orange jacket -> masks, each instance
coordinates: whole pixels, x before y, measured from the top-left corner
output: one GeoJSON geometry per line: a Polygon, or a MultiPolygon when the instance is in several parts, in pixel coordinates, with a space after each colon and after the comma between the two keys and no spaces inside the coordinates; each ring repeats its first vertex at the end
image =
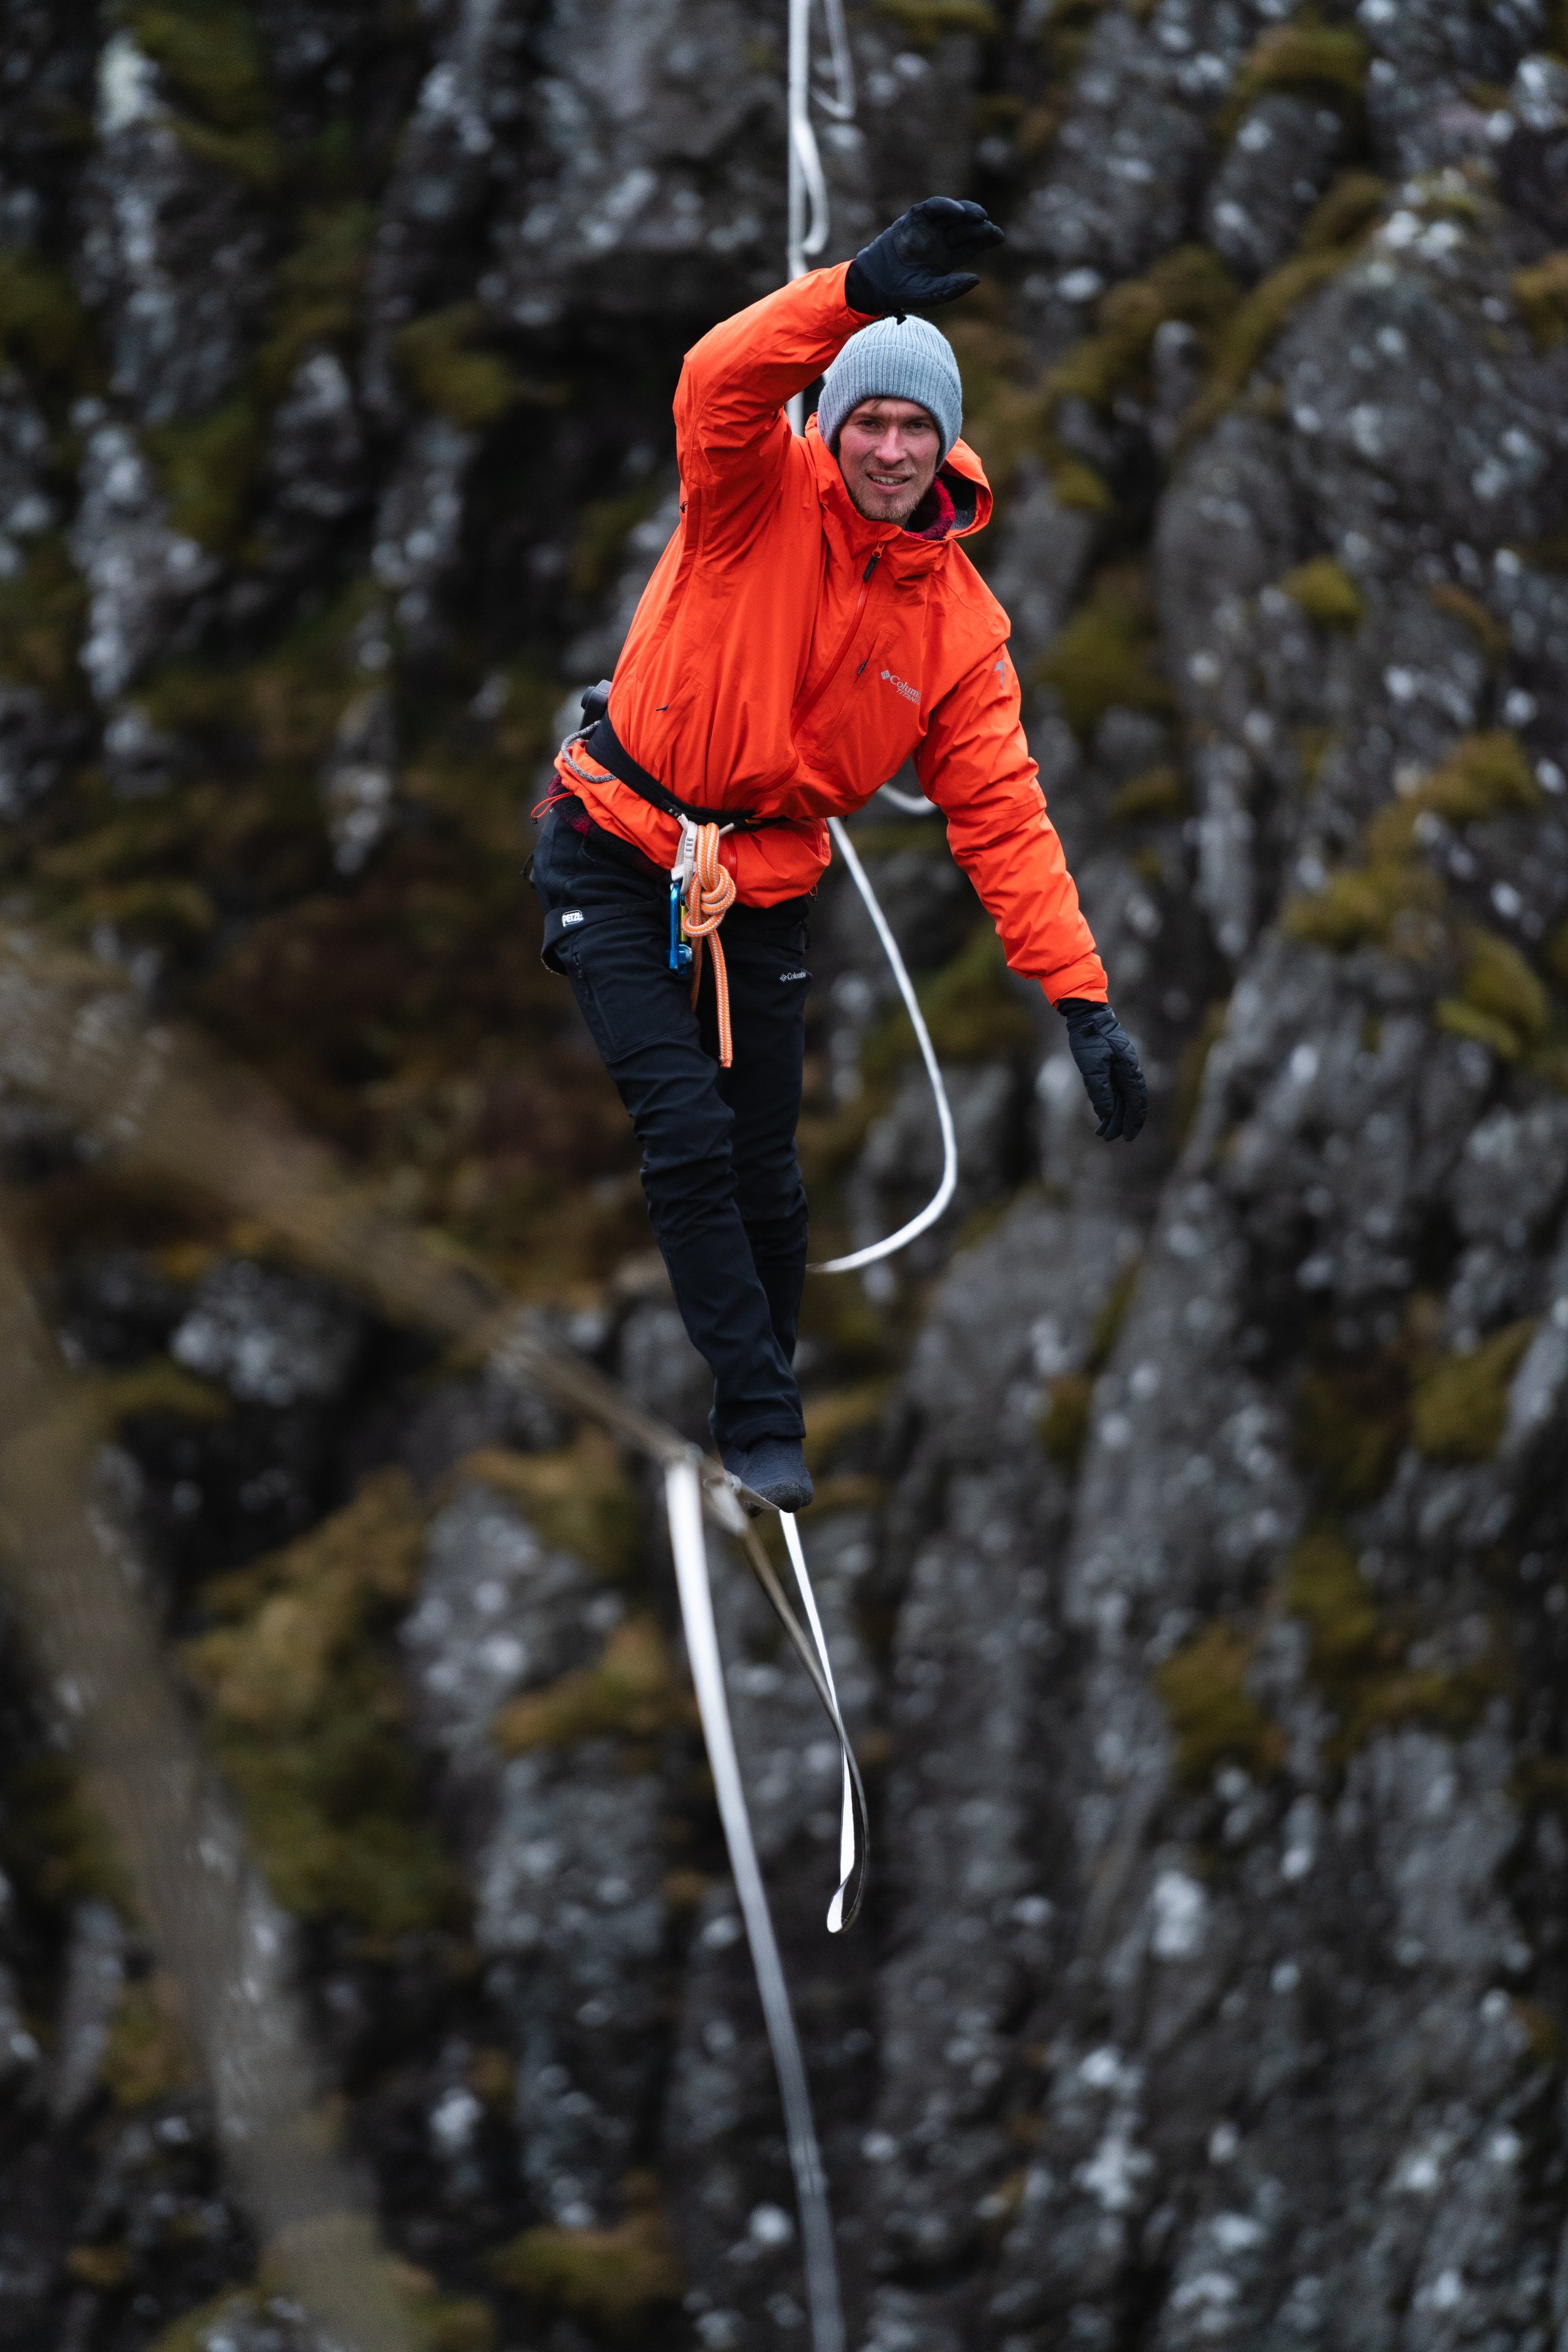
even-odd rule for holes
{"type": "MultiPolygon", "coordinates": [[[[856,811],[912,755],[922,788],[946,816],[950,845],[996,924],[1010,967],[1039,980],[1048,998],[1105,999],[1106,979],[1046,805],[1021,723],[1019,683],[1006,651],[1009,621],[956,541],[989,520],[993,499],[975,455],[959,440],[943,465],[958,513],[954,530],[938,542],[859,515],[813,419],[804,438],[792,435],[782,404],[820,373],[867,317],[845,305],[843,265],[809,274],[718,325],[689,352],[675,401],[682,518],[641,599],[615,677],[610,718],[628,753],[681,799],[699,806],[785,814],[789,824],[723,838],[721,852],[743,902],[764,906],[812,889],[830,856],[824,817],[856,811]]],[[[668,869],[679,851],[679,825],[612,777],[589,786],[561,772],[599,823],[668,869]]]]}

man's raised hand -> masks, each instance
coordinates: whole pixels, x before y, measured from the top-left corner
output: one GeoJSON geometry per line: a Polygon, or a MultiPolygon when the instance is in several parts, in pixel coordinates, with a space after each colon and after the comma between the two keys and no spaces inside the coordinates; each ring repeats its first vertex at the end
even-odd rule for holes
{"type": "Polygon", "coordinates": [[[970,265],[987,249],[1004,241],[1004,233],[978,203],[940,197],[926,199],[910,208],[857,255],[847,272],[845,296],[851,309],[879,315],[927,309],[949,302],[972,290],[980,281],[970,265]]]}

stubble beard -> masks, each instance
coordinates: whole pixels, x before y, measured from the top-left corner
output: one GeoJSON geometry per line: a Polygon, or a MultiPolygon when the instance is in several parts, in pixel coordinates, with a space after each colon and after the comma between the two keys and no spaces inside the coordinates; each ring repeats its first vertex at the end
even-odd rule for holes
{"type": "Polygon", "coordinates": [[[875,493],[883,503],[875,506],[867,503],[867,494],[847,484],[852,503],[864,519],[876,523],[907,524],[924,495],[924,488],[917,479],[903,491],[887,490],[875,493]]]}

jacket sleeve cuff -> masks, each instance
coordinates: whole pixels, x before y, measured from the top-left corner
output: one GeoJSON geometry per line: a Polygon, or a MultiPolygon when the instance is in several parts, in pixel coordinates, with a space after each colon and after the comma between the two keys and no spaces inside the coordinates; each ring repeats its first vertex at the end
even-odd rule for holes
{"type": "Polygon", "coordinates": [[[1097,957],[1088,967],[1081,964],[1064,974],[1054,974],[1039,979],[1042,990],[1054,1009],[1068,1000],[1077,1000],[1096,1003],[1109,1003],[1108,984],[1097,957]]]}

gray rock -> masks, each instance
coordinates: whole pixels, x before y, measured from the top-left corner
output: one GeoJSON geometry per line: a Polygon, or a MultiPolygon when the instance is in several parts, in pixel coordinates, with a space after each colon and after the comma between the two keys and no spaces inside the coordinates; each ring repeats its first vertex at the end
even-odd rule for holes
{"type": "Polygon", "coordinates": [[[174,1360],[205,1378],[222,1381],[238,1400],[279,1408],[337,1398],[353,1374],[364,1339],[364,1319],[355,1309],[315,1280],[245,1259],[222,1261],[203,1280],[168,1345],[174,1360]]]}
{"type": "Polygon", "coordinates": [[[1344,142],[1344,127],[1337,110],[1281,93],[1268,96],[1249,110],[1238,128],[1224,164],[1210,184],[1205,205],[1205,225],[1209,242],[1239,276],[1249,281],[1278,267],[1293,251],[1307,216],[1324,192],[1344,142]]]}
{"type": "Polygon", "coordinates": [[[104,310],[112,349],[111,390],[142,423],[156,424],[212,409],[232,386],[263,307],[267,236],[255,205],[237,177],[197,161],[181,142],[158,68],[125,28],[110,34],[99,59],[97,112],[99,144],[86,174],[79,272],[87,300],[104,310]]]}
{"type": "Polygon", "coordinates": [[[99,2070],[108,2047],[110,2027],[120,1998],[125,1972],[126,1936],[119,1916],[107,1903],[94,1899],[80,1904],[73,1914],[49,2094],[50,2111],[58,2123],[76,2118],[99,2090],[99,2070]]]}
{"type": "Polygon", "coordinates": [[[476,1936],[491,1996],[512,2034],[522,2178],[543,2212],[564,2228],[583,2228],[613,2219],[658,2062],[665,1917],[662,1786],[652,1772],[626,1773],[616,1744],[605,1738],[503,1758],[489,1737],[499,1706],[516,1691],[547,1683],[592,1659],[624,1615],[624,1603],[566,1553],[546,1551],[523,1517],[483,1485],[468,1484],[433,1523],[421,1595],[403,1631],[422,1737],[442,1756],[477,1897],[476,1936]]]}

